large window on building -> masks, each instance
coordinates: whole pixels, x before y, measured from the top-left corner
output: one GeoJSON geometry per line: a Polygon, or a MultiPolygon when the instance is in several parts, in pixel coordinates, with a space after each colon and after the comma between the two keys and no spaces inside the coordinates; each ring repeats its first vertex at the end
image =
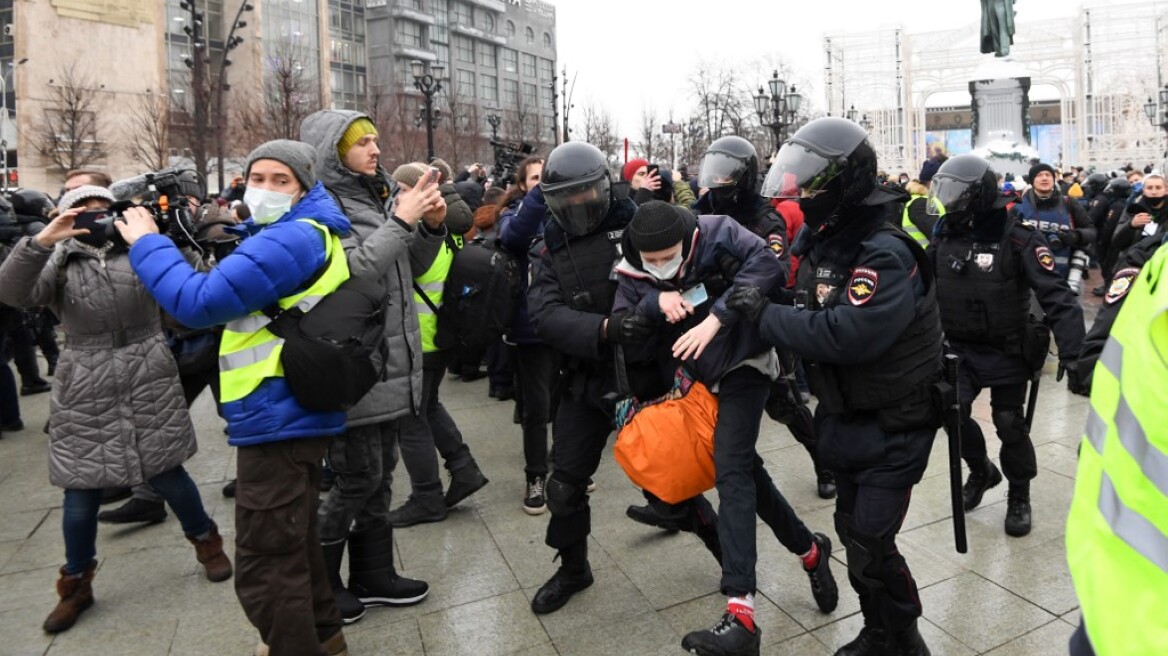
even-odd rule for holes
{"type": "Polygon", "coordinates": [[[516,27],[514,22],[508,19],[505,24],[505,36],[509,37],[514,37],[516,33],[516,27]]]}
{"type": "Polygon", "coordinates": [[[484,13],[481,22],[481,26],[484,31],[489,34],[494,34],[496,30],[496,20],[493,14],[488,13],[484,13]]]}
{"type": "Polygon", "coordinates": [[[449,46],[442,44],[433,44],[432,48],[435,52],[437,56],[437,62],[443,65],[448,70],[450,70],[450,55],[449,46]]]}
{"type": "Polygon", "coordinates": [[[480,41],[478,44],[478,63],[484,67],[493,68],[497,68],[496,46],[489,43],[480,41]]]}
{"type": "Polygon", "coordinates": [[[397,42],[401,45],[419,48],[423,47],[422,34],[422,27],[419,23],[409,20],[399,18],[395,21],[397,42]]]}
{"type": "Polygon", "coordinates": [[[532,108],[536,106],[538,102],[537,92],[535,84],[529,84],[525,83],[523,86],[523,105],[527,108],[532,108]]]}
{"type": "Polygon", "coordinates": [[[527,53],[522,53],[522,74],[524,77],[533,79],[537,76],[536,58],[535,56],[527,53]]]}
{"type": "Polygon", "coordinates": [[[554,62],[548,59],[540,58],[539,61],[539,79],[541,80],[550,81],[554,76],[554,62]]]}
{"type": "Polygon", "coordinates": [[[430,31],[430,37],[433,42],[440,43],[449,43],[448,27],[449,23],[449,0],[431,0],[431,7],[435,22],[430,31]]]}
{"type": "Polygon", "coordinates": [[[471,63],[475,63],[474,41],[469,38],[454,34],[453,41],[455,60],[460,62],[471,63]]]}
{"type": "Polygon", "coordinates": [[[452,0],[453,19],[456,24],[467,26],[473,26],[473,14],[471,6],[467,3],[460,0],[452,0]]]}
{"type": "Polygon", "coordinates": [[[498,98],[498,80],[497,76],[484,74],[480,76],[480,88],[481,92],[479,97],[484,101],[497,102],[498,98]]]}
{"type": "Polygon", "coordinates": [[[527,44],[535,44],[535,37],[534,30],[529,26],[525,28],[525,38],[527,44]]]}
{"type": "Polygon", "coordinates": [[[519,84],[516,80],[504,79],[503,82],[503,102],[505,106],[513,108],[518,105],[518,94],[519,84]]]}
{"type": "Polygon", "coordinates": [[[517,51],[507,48],[503,48],[502,51],[503,67],[504,71],[513,73],[518,72],[518,55],[517,51]]]}
{"type": "Polygon", "coordinates": [[[545,48],[552,48],[552,38],[549,32],[544,32],[542,36],[543,40],[543,44],[545,48]]]}
{"type": "Polygon", "coordinates": [[[474,98],[476,94],[475,85],[475,73],[467,70],[459,69],[457,72],[457,94],[464,100],[474,98]]]}

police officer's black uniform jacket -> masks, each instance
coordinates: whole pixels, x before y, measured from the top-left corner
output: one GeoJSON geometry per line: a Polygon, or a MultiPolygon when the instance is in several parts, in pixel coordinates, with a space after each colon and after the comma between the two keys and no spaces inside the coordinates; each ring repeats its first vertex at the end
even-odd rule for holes
{"type": "Polygon", "coordinates": [[[531,280],[528,292],[529,314],[539,337],[565,357],[564,366],[570,392],[596,401],[614,388],[613,353],[602,334],[603,322],[611,311],[617,286],[614,268],[621,258],[620,244],[625,228],[637,209],[630,199],[614,200],[605,219],[594,231],[582,236],[570,236],[554,221],[548,221],[543,240],[531,248],[531,280]]]}
{"type": "Polygon", "coordinates": [[[1077,360],[1084,334],[1083,314],[1078,301],[1063,277],[1056,273],[1054,256],[1041,232],[1007,215],[1003,208],[975,216],[971,225],[959,228],[947,217],[943,217],[936,236],[928,249],[937,281],[937,293],[945,335],[954,349],[965,358],[976,358],[981,382],[988,386],[1021,382],[1029,379],[1045,359],[1045,332],[1030,315],[1030,295],[1032,291],[1045,312],[1063,360],[1077,360]]]}
{"type": "Polygon", "coordinates": [[[848,444],[848,435],[833,437],[819,452],[844,468],[885,468],[882,479],[868,478],[869,482],[895,486],[915,483],[920,477],[939,419],[933,397],[933,386],[941,377],[942,337],[933,285],[923,250],[902,231],[888,223],[888,205],[855,208],[835,234],[825,238],[810,239],[809,227],[800,232],[794,250],[802,258],[797,277],[795,306],[769,305],[759,320],[763,340],[803,356],[812,390],[819,399],[817,413],[872,427],[861,439],[868,441],[882,434],[885,440],[919,430],[918,444],[900,444],[902,452],[899,457],[885,458],[882,445],[848,444]],[[874,451],[871,459],[846,457],[852,448],[874,451]]]}
{"type": "Polygon", "coordinates": [[[790,270],[787,230],[784,218],[766,199],[756,194],[751,194],[744,197],[728,212],[716,211],[713,207],[709,192],[694,203],[692,209],[699,215],[716,215],[725,214],[731,216],[750,231],[764,240],[783,265],[784,270],[790,270]]]}

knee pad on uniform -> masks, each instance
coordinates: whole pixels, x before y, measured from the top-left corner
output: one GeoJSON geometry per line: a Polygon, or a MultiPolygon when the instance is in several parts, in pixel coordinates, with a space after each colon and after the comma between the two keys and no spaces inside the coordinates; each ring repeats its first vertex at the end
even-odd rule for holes
{"type": "Polygon", "coordinates": [[[1003,410],[996,409],[992,411],[992,420],[1000,440],[1005,444],[1010,444],[1024,441],[1028,436],[1028,430],[1022,408],[1011,408],[1003,410]]]}
{"type": "Polygon", "coordinates": [[[586,486],[567,482],[561,479],[554,472],[547,481],[545,488],[546,501],[548,508],[553,516],[567,516],[577,513],[587,505],[587,495],[586,486]]]}
{"type": "Polygon", "coordinates": [[[892,539],[883,539],[873,535],[862,532],[852,526],[848,528],[849,534],[849,540],[846,544],[849,573],[871,589],[884,588],[884,582],[880,577],[886,553],[890,552],[892,539]]]}

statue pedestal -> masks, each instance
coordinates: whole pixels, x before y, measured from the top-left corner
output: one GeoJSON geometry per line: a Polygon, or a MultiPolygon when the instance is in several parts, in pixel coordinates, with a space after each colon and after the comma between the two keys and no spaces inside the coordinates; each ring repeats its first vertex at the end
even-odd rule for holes
{"type": "Polygon", "coordinates": [[[986,146],[991,141],[1012,139],[1021,143],[1029,144],[1030,138],[1028,121],[1030,77],[1007,78],[974,80],[968,84],[972,98],[972,140],[974,148],[986,146]]]}

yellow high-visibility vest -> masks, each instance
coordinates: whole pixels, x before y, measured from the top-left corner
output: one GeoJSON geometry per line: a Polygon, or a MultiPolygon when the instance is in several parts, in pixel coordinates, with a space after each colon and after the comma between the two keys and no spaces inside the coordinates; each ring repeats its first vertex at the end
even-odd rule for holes
{"type": "Polygon", "coordinates": [[[1103,656],[1168,654],[1168,475],[1168,274],[1168,249],[1161,248],[1136,277],[1093,374],[1091,405],[1081,449],[1074,496],[1066,529],[1067,558],[1088,636],[1096,654],[1103,656]]]}
{"type": "MultiPolygon", "coordinates": [[[[930,238],[919,230],[919,229],[911,220],[909,214],[909,207],[917,198],[925,198],[927,203],[927,196],[917,194],[913,194],[908,202],[905,203],[902,215],[902,229],[923,248],[928,247],[930,238]]],[[[936,201],[934,201],[940,209],[939,216],[943,216],[945,212],[944,208],[936,201]]]]}
{"type": "MultiPolygon", "coordinates": [[[[266,327],[271,321],[261,310],[226,324],[219,346],[220,390],[220,401],[224,403],[242,399],[257,389],[265,378],[282,377],[284,373],[280,357],[284,340],[271,333],[266,327]]],[[[306,313],[349,278],[349,268],[340,238],[329,231],[327,227],[308,219],[300,219],[312,225],[323,233],[326,245],[326,268],[323,274],[305,290],[278,300],[279,306],[285,310],[297,305],[301,311],[306,313]]]]}
{"type": "Polygon", "coordinates": [[[415,278],[414,301],[418,314],[423,352],[428,353],[436,351],[435,338],[438,328],[437,317],[431,306],[441,307],[443,300],[443,289],[457,250],[461,248],[462,236],[457,236],[452,238],[456,247],[451,246],[450,240],[444,242],[434,262],[426,272],[415,278]],[[419,292],[419,287],[431,302],[424,300],[419,292]]]}

